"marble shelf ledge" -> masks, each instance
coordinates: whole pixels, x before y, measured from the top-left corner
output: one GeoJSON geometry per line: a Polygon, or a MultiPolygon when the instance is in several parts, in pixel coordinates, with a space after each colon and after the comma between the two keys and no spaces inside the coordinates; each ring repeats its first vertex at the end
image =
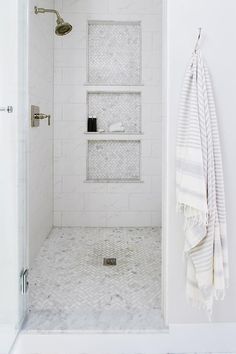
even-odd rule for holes
{"type": "Polygon", "coordinates": [[[91,135],[127,135],[125,136],[129,135],[136,136],[144,135],[144,133],[142,132],[137,133],[127,132],[84,132],[84,134],[91,135]]]}
{"type": "Polygon", "coordinates": [[[144,183],[144,181],[142,180],[133,180],[117,179],[88,179],[84,180],[84,183],[144,183]]]}
{"type": "Polygon", "coordinates": [[[144,136],[143,134],[128,134],[120,133],[116,134],[102,133],[85,133],[85,135],[88,141],[97,140],[112,141],[142,141],[142,140],[144,136]]]}
{"type": "Polygon", "coordinates": [[[137,83],[133,83],[129,84],[125,83],[112,83],[114,84],[108,83],[102,83],[86,82],[85,81],[84,86],[90,86],[99,87],[97,86],[105,87],[109,86],[113,87],[117,86],[118,87],[139,87],[144,86],[144,83],[143,82],[137,83]]]}

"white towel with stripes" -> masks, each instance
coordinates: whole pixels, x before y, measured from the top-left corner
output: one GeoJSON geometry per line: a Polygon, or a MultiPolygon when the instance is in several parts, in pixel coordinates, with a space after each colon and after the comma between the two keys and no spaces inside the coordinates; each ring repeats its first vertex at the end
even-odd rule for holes
{"type": "Polygon", "coordinates": [[[177,145],[177,159],[176,184],[177,210],[183,214],[184,218],[186,267],[186,291],[187,299],[192,303],[205,309],[211,318],[213,299],[223,299],[229,278],[226,227],[225,201],[221,152],[214,98],[208,70],[198,49],[193,55],[186,72],[181,98],[180,106],[177,145]]]}

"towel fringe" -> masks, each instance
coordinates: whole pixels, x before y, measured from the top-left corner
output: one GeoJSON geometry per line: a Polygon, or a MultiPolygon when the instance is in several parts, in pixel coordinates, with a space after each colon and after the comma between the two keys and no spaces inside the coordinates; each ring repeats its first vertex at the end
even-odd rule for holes
{"type": "Polygon", "coordinates": [[[212,320],[212,304],[208,304],[198,300],[198,299],[191,297],[188,296],[187,299],[188,304],[189,304],[194,308],[201,310],[203,310],[206,314],[209,322],[213,321],[212,320]]]}
{"type": "Polygon", "coordinates": [[[177,212],[183,214],[184,218],[184,231],[187,231],[185,230],[190,229],[197,225],[201,226],[207,226],[208,224],[208,213],[204,213],[203,211],[199,210],[188,205],[183,203],[177,203],[176,208],[177,212]]]}

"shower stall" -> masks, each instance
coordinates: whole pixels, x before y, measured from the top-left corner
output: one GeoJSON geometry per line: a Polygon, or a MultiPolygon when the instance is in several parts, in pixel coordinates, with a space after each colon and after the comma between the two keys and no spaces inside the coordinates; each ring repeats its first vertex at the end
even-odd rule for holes
{"type": "Polygon", "coordinates": [[[127,13],[115,1],[104,1],[84,6],[78,1],[73,2],[48,0],[29,5],[29,74],[28,78],[30,121],[29,127],[28,192],[29,207],[28,222],[29,266],[28,271],[28,311],[23,330],[138,331],[158,330],[163,327],[161,262],[162,254],[161,230],[162,122],[161,114],[162,106],[161,78],[162,60],[162,1],[156,1],[144,12],[139,2],[132,4],[127,13]],[[89,128],[89,120],[95,122],[95,126],[89,128]],[[55,18],[56,14],[56,28],[54,34],[55,18]]]}
{"type": "Polygon", "coordinates": [[[22,154],[24,158],[22,174],[22,199],[24,203],[22,232],[25,236],[22,253],[23,261],[20,271],[20,290],[24,305],[22,312],[22,332],[27,333],[40,333],[44,331],[117,332],[147,332],[158,331],[165,326],[164,312],[162,224],[162,1],[150,1],[148,8],[138,1],[133,3],[108,0],[83,2],[79,1],[40,0],[35,3],[28,1],[24,12],[25,42],[22,46],[22,56],[24,60],[24,112],[22,120],[22,154]]]}

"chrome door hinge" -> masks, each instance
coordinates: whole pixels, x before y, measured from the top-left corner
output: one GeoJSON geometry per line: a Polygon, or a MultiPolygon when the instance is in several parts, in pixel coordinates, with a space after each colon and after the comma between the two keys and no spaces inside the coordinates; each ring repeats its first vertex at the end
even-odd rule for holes
{"type": "Polygon", "coordinates": [[[28,280],[28,276],[29,270],[27,269],[22,269],[21,273],[20,274],[21,289],[21,293],[24,294],[26,294],[28,289],[29,284],[28,280]]]}

